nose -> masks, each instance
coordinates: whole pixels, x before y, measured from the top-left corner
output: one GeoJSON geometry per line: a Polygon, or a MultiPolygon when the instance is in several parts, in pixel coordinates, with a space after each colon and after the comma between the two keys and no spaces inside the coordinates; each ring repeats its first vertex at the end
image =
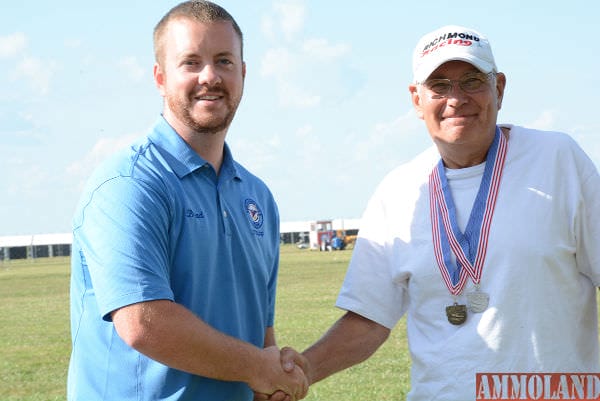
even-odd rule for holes
{"type": "Polygon", "coordinates": [[[450,91],[444,96],[449,103],[459,105],[465,103],[469,96],[459,85],[458,82],[453,82],[450,91]]]}
{"type": "Polygon", "coordinates": [[[200,85],[213,86],[220,82],[221,82],[221,78],[213,64],[205,64],[199,72],[198,77],[198,82],[200,85]]]}

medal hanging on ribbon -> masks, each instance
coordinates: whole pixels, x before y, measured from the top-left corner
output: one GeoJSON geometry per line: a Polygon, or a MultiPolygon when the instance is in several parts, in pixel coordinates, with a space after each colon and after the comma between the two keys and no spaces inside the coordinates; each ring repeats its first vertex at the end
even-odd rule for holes
{"type": "MultiPolygon", "coordinates": [[[[488,308],[489,295],[481,291],[479,287],[486,255],[489,233],[507,151],[508,143],[500,129],[496,126],[496,133],[486,159],[486,164],[480,185],[464,234],[459,229],[456,217],[456,211],[442,161],[438,163],[431,173],[429,179],[430,211],[435,258],[446,286],[454,298],[461,294],[469,276],[475,285],[475,290],[467,295],[468,309],[479,314],[488,308]],[[456,264],[451,260],[452,253],[456,258],[456,264]]],[[[448,320],[453,324],[462,324],[466,319],[466,306],[456,303],[446,308],[448,320]]]]}

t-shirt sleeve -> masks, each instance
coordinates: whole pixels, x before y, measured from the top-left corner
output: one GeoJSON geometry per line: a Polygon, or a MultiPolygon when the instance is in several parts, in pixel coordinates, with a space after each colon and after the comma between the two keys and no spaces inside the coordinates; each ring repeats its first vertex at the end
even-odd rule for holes
{"type": "Polygon", "coordinates": [[[395,282],[392,273],[391,247],[394,245],[387,240],[388,229],[386,206],[382,199],[384,190],[381,186],[370,200],[361,220],[361,226],[353,253],[336,305],[338,307],[358,314],[391,329],[395,326],[406,310],[405,294],[406,282],[395,282]]]}
{"type": "Polygon", "coordinates": [[[600,176],[597,169],[589,158],[578,145],[574,144],[575,159],[577,164],[577,170],[580,177],[580,199],[578,206],[575,225],[576,229],[575,233],[577,240],[576,258],[578,269],[592,280],[595,286],[600,286],[600,226],[599,222],[600,210],[600,176]]]}

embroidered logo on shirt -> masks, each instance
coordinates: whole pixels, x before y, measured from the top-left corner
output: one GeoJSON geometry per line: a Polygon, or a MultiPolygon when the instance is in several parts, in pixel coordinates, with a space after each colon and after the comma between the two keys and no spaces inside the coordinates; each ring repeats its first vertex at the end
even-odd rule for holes
{"type": "Polygon", "coordinates": [[[245,210],[252,225],[256,229],[260,229],[263,224],[263,214],[260,208],[254,199],[247,198],[244,203],[245,210]]]}

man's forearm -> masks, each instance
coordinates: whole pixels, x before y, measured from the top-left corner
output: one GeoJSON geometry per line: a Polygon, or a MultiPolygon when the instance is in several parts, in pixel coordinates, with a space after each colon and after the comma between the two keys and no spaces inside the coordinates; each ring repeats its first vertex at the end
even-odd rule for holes
{"type": "Polygon", "coordinates": [[[352,312],[348,312],[333,325],[324,336],[313,345],[303,352],[308,364],[306,373],[311,385],[333,374],[362,362],[371,356],[386,340],[390,333],[389,329],[352,312]]]}
{"type": "Polygon", "coordinates": [[[298,393],[303,380],[301,372],[286,373],[281,369],[279,352],[275,347],[263,349],[220,332],[211,327],[181,305],[165,300],[130,305],[113,313],[113,321],[118,333],[131,347],[153,359],[174,368],[198,375],[226,381],[239,381],[248,383],[253,390],[270,394],[279,388],[289,394],[298,393]]]}

